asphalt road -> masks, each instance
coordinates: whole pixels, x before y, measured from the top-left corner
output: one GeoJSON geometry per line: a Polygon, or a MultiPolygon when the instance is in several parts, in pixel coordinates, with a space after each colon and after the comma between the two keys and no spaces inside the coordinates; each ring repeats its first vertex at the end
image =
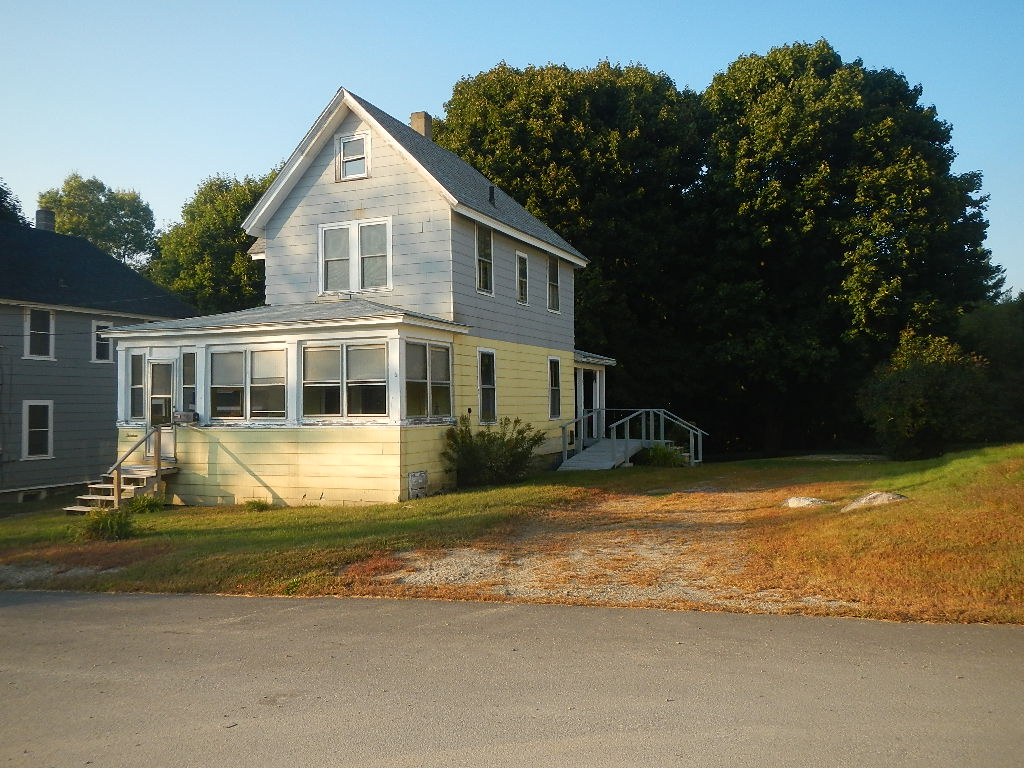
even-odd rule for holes
{"type": "Polygon", "coordinates": [[[1024,760],[1024,627],[904,625],[852,620],[563,607],[344,599],[298,599],[0,592],[0,766],[521,766],[1020,766],[1024,760]]]}

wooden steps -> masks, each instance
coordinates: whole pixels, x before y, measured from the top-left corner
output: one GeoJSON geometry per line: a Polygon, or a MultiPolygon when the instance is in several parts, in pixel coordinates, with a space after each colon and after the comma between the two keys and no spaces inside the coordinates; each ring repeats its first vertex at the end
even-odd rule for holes
{"type": "MultiPolygon", "coordinates": [[[[158,493],[165,477],[177,473],[177,466],[172,465],[162,465],[158,476],[157,470],[152,465],[126,465],[121,468],[120,489],[122,500],[139,496],[153,496],[158,493]]],[[[98,509],[114,509],[114,476],[107,472],[100,480],[87,486],[87,493],[77,496],[75,504],[63,508],[67,515],[83,515],[98,509]]]]}

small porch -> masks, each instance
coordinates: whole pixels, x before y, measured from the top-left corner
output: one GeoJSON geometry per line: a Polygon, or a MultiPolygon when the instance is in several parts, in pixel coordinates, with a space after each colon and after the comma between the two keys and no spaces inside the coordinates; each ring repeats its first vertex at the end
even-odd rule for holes
{"type": "Polygon", "coordinates": [[[664,409],[608,409],[602,408],[584,409],[576,418],[561,425],[562,443],[562,462],[558,470],[598,470],[614,468],[628,463],[639,451],[657,445],[674,447],[683,455],[686,465],[695,466],[703,462],[703,439],[708,433],[691,423],[664,409]]]}

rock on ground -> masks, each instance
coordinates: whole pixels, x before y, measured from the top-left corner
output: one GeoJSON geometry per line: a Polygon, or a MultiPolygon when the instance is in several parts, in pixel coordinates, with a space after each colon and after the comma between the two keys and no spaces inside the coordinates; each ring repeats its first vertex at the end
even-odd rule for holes
{"type": "Polygon", "coordinates": [[[843,507],[841,511],[845,512],[860,508],[883,505],[903,500],[909,497],[897,493],[877,491],[874,491],[862,496],[843,507]]]}

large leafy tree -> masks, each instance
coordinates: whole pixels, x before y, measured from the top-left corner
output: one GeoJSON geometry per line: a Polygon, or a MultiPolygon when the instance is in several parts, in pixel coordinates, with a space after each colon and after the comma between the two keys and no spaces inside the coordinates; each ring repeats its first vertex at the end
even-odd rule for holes
{"type": "Polygon", "coordinates": [[[55,230],[60,233],[83,237],[105,252],[134,267],[141,267],[153,252],[155,240],[155,224],[151,208],[136,191],[111,189],[96,177],[86,179],[74,172],[63,181],[62,187],[46,190],[38,196],[39,207],[55,211],[55,230]]]}
{"type": "Polygon", "coordinates": [[[261,177],[246,177],[241,180],[224,176],[215,176],[205,180],[182,209],[182,221],[172,226],[158,238],[159,253],[150,263],[146,272],[149,278],[171,290],[204,313],[231,311],[262,305],[264,298],[263,263],[251,259],[247,251],[255,240],[241,229],[241,224],[277,174],[273,172],[261,177]]]}
{"type": "Polygon", "coordinates": [[[27,225],[28,222],[23,214],[20,201],[14,194],[4,181],[0,178],[0,221],[23,225],[27,225]]]}
{"type": "Polygon", "coordinates": [[[603,61],[593,68],[577,70],[558,65],[518,68],[503,64],[456,83],[443,120],[435,122],[435,141],[464,158],[581,250],[592,263],[576,277],[576,340],[581,347],[614,354],[619,360],[617,387],[620,401],[639,402],[669,396],[678,380],[673,368],[679,357],[656,367],[651,365],[668,335],[674,334],[681,301],[677,288],[688,267],[682,254],[692,251],[693,228],[685,226],[689,216],[687,192],[698,179],[701,165],[700,134],[698,130],[699,98],[692,92],[678,89],[670,78],[637,65],[621,67],[603,61]]]}

